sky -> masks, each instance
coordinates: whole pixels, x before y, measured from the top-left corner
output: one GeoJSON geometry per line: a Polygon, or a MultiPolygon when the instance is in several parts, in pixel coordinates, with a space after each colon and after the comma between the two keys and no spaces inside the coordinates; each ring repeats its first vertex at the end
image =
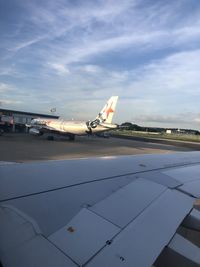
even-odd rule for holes
{"type": "Polygon", "coordinates": [[[119,95],[119,100],[114,118],[115,123],[130,122],[145,126],[187,128],[200,130],[200,1],[192,0],[73,0],[0,0],[0,108],[11,109],[49,114],[51,109],[56,107],[56,113],[66,119],[81,119],[85,120],[94,119],[109,97],[113,95],[119,95]]]}

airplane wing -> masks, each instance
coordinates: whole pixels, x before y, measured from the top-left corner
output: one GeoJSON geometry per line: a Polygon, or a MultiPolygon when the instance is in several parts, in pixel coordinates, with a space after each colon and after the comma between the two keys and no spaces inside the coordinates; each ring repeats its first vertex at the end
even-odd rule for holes
{"type": "Polygon", "coordinates": [[[52,131],[59,132],[55,130],[56,129],[47,125],[44,125],[39,128],[39,129],[43,131],[44,132],[54,132],[52,131]]]}
{"type": "MultiPolygon", "coordinates": [[[[29,133],[33,134],[34,135],[42,135],[44,133],[62,134],[63,133],[60,129],[60,131],[55,129],[56,128],[51,127],[47,125],[41,125],[43,126],[32,127],[30,128],[29,133]]],[[[65,135],[67,135],[71,133],[64,132],[65,135]]]]}
{"type": "Polygon", "coordinates": [[[200,248],[179,234],[179,226],[190,228],[200,232],[200,213],[193,206],[196,199],[200,197],[200,152],[189,152],[160,155],[125,156],[55,161],[32,163],[6,164],[0,165],[0,261],[4,267],[63,266],[84,266],[96,267],[127,266],[146,267],[154,265],[161,266],[200,266],[200,248]]]}

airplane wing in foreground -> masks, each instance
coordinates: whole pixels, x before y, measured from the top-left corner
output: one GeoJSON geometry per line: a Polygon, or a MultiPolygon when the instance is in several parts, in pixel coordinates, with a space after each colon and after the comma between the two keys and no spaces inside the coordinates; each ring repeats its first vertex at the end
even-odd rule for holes
{"type": "Polygon", "coordinates": [[[125,266],[147,267],[152,265],[161,266],[200,266],[200,249],[182,236],[177,231],[180,225],[200,231],[200,213],[192,207],[195,201],[200,195],[200,151],[160,155],[124,156],[74,160],[52,161],[36,163],[13,164],[0,166],[0,261],[4,267],[61,266],[101,266],[114,267],[125,266]],[[159,259],[155,262],[160,254],[159,259]]]}

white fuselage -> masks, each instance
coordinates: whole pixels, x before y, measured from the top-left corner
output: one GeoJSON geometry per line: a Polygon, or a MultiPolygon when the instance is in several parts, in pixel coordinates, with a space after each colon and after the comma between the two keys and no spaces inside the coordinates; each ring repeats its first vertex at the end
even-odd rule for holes
{"type": "Polygon", "coordinates": [[[109,130],[109,129],[113,129],[117,127],[115,124],[103,125],[97,125],[96,128],[88,128],[86,122],[76,121],[53,120],[44,120],[36,119],[32,122],[31,126],[36,129],[40,130],[41,129],[45,129],[45,128],[50,130],[62,133],[78,135],[85,135],[89,133],[96,133],[109,130]]]}
{"type": "Polygon", "coordinates": [[[72,133],[78,135],[86,134],[86,132],[88,129],[86,124],[84,123],[86,122],[69,121],[56,120],[52,120],[47,123],[48,126],[56,130],[57,131],[65,133],[72,133]]]}

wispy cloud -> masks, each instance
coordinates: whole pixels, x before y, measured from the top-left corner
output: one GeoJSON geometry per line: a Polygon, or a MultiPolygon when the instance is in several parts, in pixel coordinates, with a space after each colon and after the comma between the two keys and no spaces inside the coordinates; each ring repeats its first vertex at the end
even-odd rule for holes
{"type": "Polygon", "coordinates": [[[200,120],[200,113],[189,113],[185,112],[187,113],[182,113],[171,115],[148,114],[144,114],[139,116],[133,116],[132,121],[141,125],[153,126],[158,124],[163,127],[167,127],[184,128],[184,127],[191,128],[195,126],[198,127],[200,120]]]}
{"type": "Polygon", "coordinates": [[[175,53],[160,60],[155,61],[139,69],[134,81],[131,86],[135,88],[142,88],[144,95],[151,95],[152,93],[156,93],[161,96],[166,97],[166,95],[174,97],[177,93],[180,97],[186,94],[191,96],[199,95],[200,82],[198,78],[199,75],[198,70],[200,66],[200,50],[195,50],[193,51],[181,52],[175,53]]]}
{"type": "Polygon", "coordinates": [[[14,105],[12,104],[16,105],[17,103],[17,105],[22,103],[22,101],[10,99],[1,99],[0,97],[0,102],[1,106],[8,105],[14,105]]]}
{"type": "Polygon", "coordinates": [[[12,90],[13,89],[11,85],[4,83],[0,83],[0,93],[4,93],[12,90]]]}
{"type": "Polygon", "coordinates": [[[11,51],[16,52],[20,50],[28,47],[36,43],[37,43],[45,38],[45,36],[40,36],[42,37],[37,37],[33,39],[25,41],[24,41],[21,43],[17,44],[14,46],[8,49],[11,51]]]}
{"type": "Polygon", "coordinates": [[[41,42],[43,45],[37,49],[41,50],[42,60],[47,60],[57,64],[69,64],[85,60],[96,55],[109,52],[109,51],[126,49],[131,47],[137,49],[158,49],[176,46],[189,41],[193,38],[198,38],[200,34],[198,14],[194,15],[192,20],[187,20],[188,24],[183,20],[177,24],[176,19],[180,8],[178,4],[168,5],[157,2],[151,6],[146,6],[142,7],[142,1],[102,1],[94,2],[86,1],[86,3],[77,5],[67,5],[63,1],[53,2],[51,1],[48,7],[45,4],[38,6],[33,3],[24,4],[27,8],[26,25],[24,29],[26,34],[21,34],[24,40],[12,45],[11,50],[15,52],[41,42]],[[174,28],[168,27],[171,23],[171,19],[176,23],[174,28]],[[31,28],[30,34],[26,33],[31,28]]]}
{"type": "Polygon", "coordinates": [[[88,65],[86,65],[79,67],[79,70],[89,73],[100,73],[102,70],[99,66],[90,64],[88,65]]]}
{"type": "Polygon", "coordinates": [[[48,63],[48,67],[49,66],[57,72],[57,74],[61,75],[65,75],[70,73],[69,69],[64,65],[63,64],[55,63],[48,63]]]}
{"type": "MultiPolygon", "coordinates": [[[[118,113],[119,121],[132,120],[134,115],[140,117],[149,115],[156,120],[151,122],[160,124],[170,119],[173,124],[184,109],[185,116],[192,121],[196,127],[195,117],[189,117],[189,112],[198,115],[199,106],[198,101],[200,95],[199,90],[200,85],[199,80],[200,54],[199,50],[200,36],[200,5],[197,0],[190,4],[186,1],[169,1],[121,0],[75,1],[51,0],[42,2],[32,1],[13,1],[13,16],[4,16],[0,55],[1,59],[0,66],[1,83],[6,85],[13,84],[12,91],[6,91],[5,86],[0,88],[2,99],[14,99],[20,102],[23,94],[23,102],[20,106],[37,110],[47,110],[56,105],[62,114],[71,114],[75,103],[79,103],[81,117],[88,117],[90,113],[82,102],[89,101],[95,114],[95,106],[114,93],[120,96],[119,109],[124,111],[118,113]],[[161,116],[164,121],[156,117],[157,113],[161,116]]],[[[8,6],[5,2],[5,14],[8,6]]]]}

